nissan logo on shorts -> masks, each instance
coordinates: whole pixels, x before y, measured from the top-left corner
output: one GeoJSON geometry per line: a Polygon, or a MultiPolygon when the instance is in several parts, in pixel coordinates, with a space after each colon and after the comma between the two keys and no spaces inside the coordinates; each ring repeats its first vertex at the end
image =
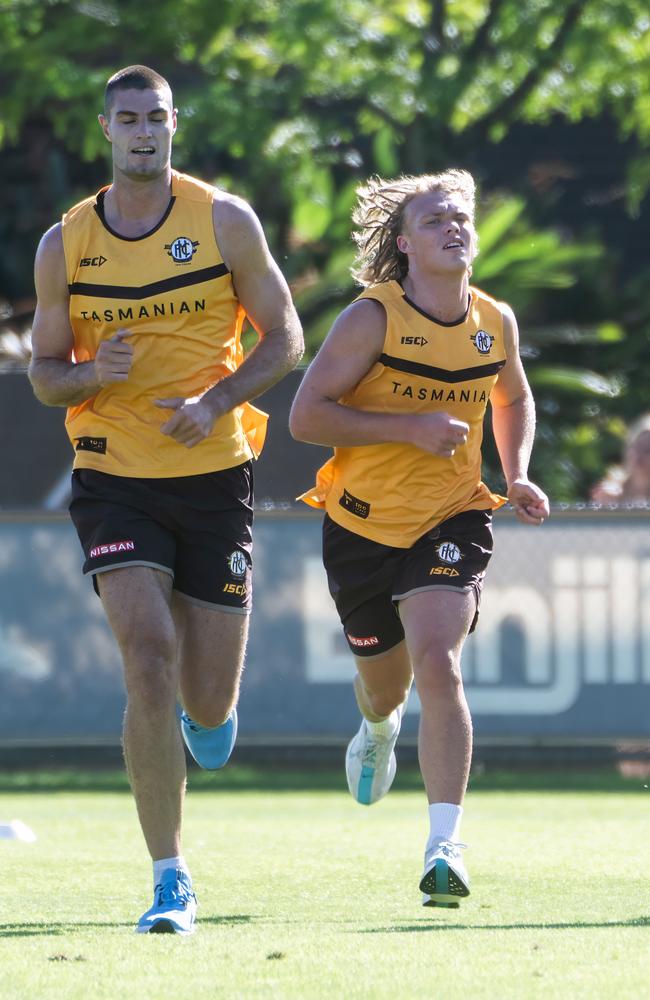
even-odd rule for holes
{"type": "Polygon", "coordinates": [[[449,564],[453,564],[457,562],[461,559],[461,552],[458,546],[452,542],[447,541],[437,545],[435,550],[438,557],[442,562],[449,564]]]}

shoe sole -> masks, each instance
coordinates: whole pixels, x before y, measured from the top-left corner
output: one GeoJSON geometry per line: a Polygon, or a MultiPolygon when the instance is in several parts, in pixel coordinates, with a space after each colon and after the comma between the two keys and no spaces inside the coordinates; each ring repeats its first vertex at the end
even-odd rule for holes
{"type": "Polygon", "coordinates": [[[433,866],[423,877],[419,885],[420,891],[430,898],[430,902],[422,905],[439,905],[455,907],[459,905],[458,900],[452,897],[466,898],[470,893],[469,888],[459,877],[444,859],[437,859],[433,866]]]}
{"type": "Polygon", "coordinates": [[[172,922],[166,919],[160,919],[150,926],[141,928],[136,928],[137,933],[146,934],[176,934],[186,936],[194,933],[194,927],[189,930],[180,930],[175,927],[172,922]]]}
{"type": "Polygon", "coordinates": [[[183,739],[186,747],[192,758],[199,767],[207,771],[216,771],[222,769],[228,762],[233,752],[237,737],[238,731],[238,717],[235,708],[229,718],[223,725],[230,720],[232,727],[232,736],[229,749],[223,753],[217,764],[212,759],[208,762],[204,762],[200,759],[201,755],[201,748],[196,749],[192,747],[192,734],[189,726],[185,721],[183,715],[181,715],[181,730],[183,739]]]}
{"type": "Polygon", "coordinates": [[[162,919],[158,921],[150,927],[149,933],[154,933],[158,934],[167,933],[175,933],[176,931],[170,921],[162,919]]]}

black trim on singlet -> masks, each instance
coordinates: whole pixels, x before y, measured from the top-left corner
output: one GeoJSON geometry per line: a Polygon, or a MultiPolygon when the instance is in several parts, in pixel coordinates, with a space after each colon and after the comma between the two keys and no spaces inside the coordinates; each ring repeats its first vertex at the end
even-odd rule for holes
{"type": "Polygon", "coordinates": [[[447,383],[456,383],[484,378],[498,373],[506,363],[505,359],[488,364],[457,370],[449,370],[435,367],[382,353],[378,361],[386,367],[402,372],[447,383]]]}
{"type": "Polygon", "coordinates": [[[176,289],[186,287],[216,279],[229,273],[228,269],[224,262],[213,266],[189,272],[180,273],[168,278],[164,279],[141,286],[124,286],[75,282],[68,285],[70,295],[85,295],[93,297],[131,299],[139,300],[176,289]]]}
{"type": "Polygon", "coordinates": [[[134,237],[130,237],[122,235],[111,227],[106,220],[105,216],[104,201],[106,189],[103,189],[98,192],[94,209],[104,228],[115,237],[126,242],[136,242],[148,238],[161,228],[169,216],[176,200],[176,196],[172,194],[168,205],[162,217],[156,225],[150,230],[140,236],[134,237]]]}
{"type": "Polygon", "coordinates": [[[471,294],[468,295],[468,301],[466,310],[458,319],[448,322],[443,321],[430,314],[420,307],[407,296],[404,291],[403,297],[405,302],[421,315],[430,321],[442,327],[452,327],[460,325],[466,321],[471,305],[471,294]]]}

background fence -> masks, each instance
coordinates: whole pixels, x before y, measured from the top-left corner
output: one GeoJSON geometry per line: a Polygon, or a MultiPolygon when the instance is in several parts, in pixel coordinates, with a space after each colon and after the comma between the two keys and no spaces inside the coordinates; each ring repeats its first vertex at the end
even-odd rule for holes
{"type": "MultiPolygon", "coordinates": [[[[650,522],[647,513],[583,511],[557,512],[541,530],[525,528],[506,512],[495,516],[495,550],[484,593],[479,627],[466,645],[463,669],[478,742],[549,742],[642,740],[650,737],[650,522]]],[[[124,696],[118,652],[89,579],[81,576],[81,549],[66,515],[4,514],[0,520],[0,741],[6,746],[16,742],[80,744],[119,740],[124,696]]],[[[254,612],[241,700],[240,729],[242,742],[343,742],[357,728],[357,711],[350,687],[354,667],[329,597],[320,558],[320,517],[309,512],[260,512],[256,523],[254,612]]],[[[417,726],[417,695],[412,695],[403,735],[414,739],[417,726]]]]}

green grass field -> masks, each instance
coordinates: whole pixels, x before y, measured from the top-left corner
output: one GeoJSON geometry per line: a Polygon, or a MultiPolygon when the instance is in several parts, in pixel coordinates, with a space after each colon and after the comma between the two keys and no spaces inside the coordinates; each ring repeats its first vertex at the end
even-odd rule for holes
{"type": "Polygon", "coordinates": [[[463,835],[471,847],[465,856],[473,880],[472,895],[456,912],[422,909],[417,886],[426,831],[424,798],[415,775],[402,773],[389,797],[369,810],[355,804],[346,793],[344,775],[255,773],[235,767],[216,776],[192,773],[185,817],[186,852],[199,898],[199,928],[192,938],[134,935],[134,921],[150,904],[152,874],[122,775],[0,775],[0,821],[20,818],[38,834],[34,844],[0,840],[3,864],[0,897],[0,996],[5,1000],[157,1000],[289,998],[496,1000],[539,998],[633,1000],[650,996],[650,882],[648,878],[650,794],[642,779],[625,781],[615,776],[565,776],[562,789],[554,778],[476,778],[468,795],[463,835]]]}

